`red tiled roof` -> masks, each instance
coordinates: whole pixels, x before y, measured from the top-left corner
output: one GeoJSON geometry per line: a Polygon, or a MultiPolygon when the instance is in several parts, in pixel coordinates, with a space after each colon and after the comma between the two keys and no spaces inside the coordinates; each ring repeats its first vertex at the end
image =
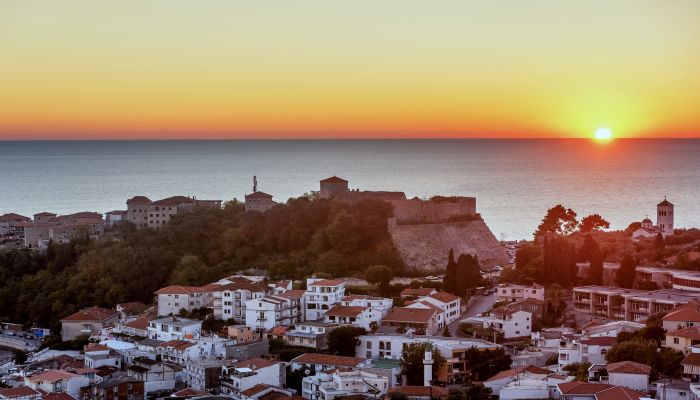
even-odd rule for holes
{"type": "Polygon", "coordinates": [[[340,280],[335,280],[323,279],[315,282],[310,285],[313,286],[338,286],[343,284],[344,282],[340,280]]]}
{"type": "Polygon", "coordinates": [[[631,361],[624,361],[620,362],[607,364],[606,368],[609,373],[617,373],[638,374],[642,374],[649,375],[651,372],[651,367],[647,365],[631,361]]]}
{"type": "Polygon", "coordinates": [[[43,216],[52,217],[57,215],[56,213],[46,212],[41,212],[33,215],[36,216],[43,216]]]}
{"type": "Polygon", "coordinates": [[[422,288],[404,288],[400,294],[402,296],[412,296],[421,297],[428,296],[436,290],[433,288],[424,288],[420,287],[422,288]]]}
{"type": "Polygon", "coordinates": [[[155,292],[155,294],[184,294],[201,293],[204,291],[200,287],[188,286],[175,285],[171,285],[164,288],[162,288],[155,292]]]}
{"type": "Polygon", "coordinates": [[[275,326],[270,330],[270,334],[274,336],[282,336],[286,334],[289,328],[285,326],[275,326]]]}
{"type": "Polygon", "coordinates": [[[8,213],[6,214],[0,215],[0,221],[29,221],[32,219],[15,213],[8,213]]]}
{"type": "Polygon", "coordinates": [[[109,347],[96,343],[90,343],[82,348],[84,353],[100,351],[110,351],[109,347]]]}
{"type": "Polygon", "coordinates": [[[195,343],[187,341],[177,340],[173,340],[165,342],[164,342],[158,345],[158,347],[168,347],[173,348],[176,350],[183,350],[187,348],[191,347],[195,345],[195,343]]]}
{"type": "Polygon", "coordinates": [[[444,291],[439,291],[439,292],[428,296],[444,303],[450,303],[456,301],[460,299],[459,297],[444,291]]]}
{"type": "Polygon", "coordinates": [[[168,206],[176,206],[180,204],[189,204],[194,203],[194,200],[188,197],[184,196],[173,196],[155,201],[152,203],[153,205],[168,206]]]}
{"type": "Polygon", "coordinates": [[[638,400],[641,398],[649,398],[644,393],[633,390],[626,387],[617,386],[598,392],[595,396],[597,400],[638,400]]]}
{"type": "Polygon", "coordinates": [[[304,353],[291,361],[302,364],[316,364],[338,366],[354,367],[361,363],[364,359],[356,357],[349,357],[315,353],[304,353]]]}
{"type": "Polygon", "coordinates": [[[20,387],[8,388],[0,388],[0,397],[10,399],[20,397],[24,397],[41,395],[42,394],[38,391],[26,386],[18,386],[20,387]]]}
{"type": "Polygon", "coordinates": [[[532,365],[524,366],[508,370],[502,371],[498,373],[485,381],[485,382],[498,380],[515,376],[524,372],[531,373],[529,374],[546,375],[552,373],[552,371],[532,365]]]}
{"type": "Polygon", "coordinates": [[[266,289],[260,285],[256,283],[246,282],[233,282],[233,283],[222,285],[216,288],[211,291],[223,291],[227,290],[231,291],[238,290],[247,290],[251,292],[266,292],[266,289]]]}
{"type": "Polygon", "coordinates": [[[65,215],[60,216],[61,219],[72,218],[87,218],[98,219],[102,219],[102,214],[94,212],[89,212],[85,211],[87,212],[81,212],[65,215]]]}
{"type": "Polygon", "coordinates": [[[259,358],[254,358],[237,362],[232,365],[236,368],[245,368],[258,369],[268,367],[277,364],[276,362],[261,358],[257,357],[259,358]]]}
{"type": "Polygon", "coordinates": [[[257,384],[245,390],[240,392],[240,394],[244,396],[249,397],[265,390],[269,388],[272,388],[273,386],[267,384],[261,383],[263,384],[257,384]]]}
{"type": "Polygon", "coordinates": [[[347,183],[348,181],[334,175],[334,176],[324,179],[319,182],[323,183],[347,183]]]}
{"type": "Polygon", "coordinates": [[[443,388],[439,387],[417,386],[397,386],[389,389],[388,394],[399,393],[403,394],[409,397],[424,397],[441,398],[445,398],[449,395],[447,390],[443,388]]]}
{"type": "Polygon", "coordinates": [[[73,378],[81,376],[64,370],[48,370],[41,373],[29,377],[29,382],[40,382],[38,381],[47,382],[55,382],[60,380],[73,378]]]}
{"type": "Polygon", "coordinates": [[[150,316],[144,316],[127,323],[124,326],[129,328],[143,330],[147,330],[149,323],[150,316]]]}
{"type": "Polygon", "coordinates": [[[207,392],[190,388],[185,388],[170,395],[170,397],[187,397],[206,396],[204,395],[208,396],[211,394],[207,392]]]}
{"type": "Polygon", "coordinates": [[[304,295],[305,291],[303,290],[289,290],[285,292],[278,295],[279,296],[296,299],[302,298],[304,295]]]}
{"type": "Polygon", "coordinates": [[[574,381],[570,382],[562,383],[557,385],[561,393],[565,395],[569,395],[586,394],[590,395],[595,394],[603,390],[609,389],[615,386],[606,384],[582,382],[584,381],[574,381]]]}
{"type": "Polygon", "coordinates": [[[123,311],[126,313],[134,315],[140,314],[149,308],[149,306],[143,303],[139,302],[130,302],[126,303],[122,303],[118,305],[123,309],[123,311]]]}
{"type": "Polygon", "coordinates": [[[325,315],[333,316],[348,317],[356,317],[362,313],[363,311],[367,309],[366,307],[356,306],[348,306],[336,305],[327,311],[325,315]]]}
{"type": "Polygon", "coordinates": [[[398,307],[392,309],[386,317],[384,317],[382,321],[399,322],[407,322],[411,323],[415,322],[422,323],[427,323],[433,316],[437,312],[433,309],[414,308],[402,307],[398,307]]]}
{"type": "Polygon", "coordinates": [[[681,362],[682,365],[700,366],[700,353],[689,353],[681,362]]]}
{"type": "Polygon", "coordinates": [[[698,305],[695,303],[688,303],[672,310],[661,319],[664,321],[671,321],[694,322],[700,322],[700,310],[697,309],[698,305]]]}
{"type": "Polygon", "coordinates": [[[117,312],[112,310],[98,307],[91,307],[79,311],[69,316],[62,319],[61,321],[97,321],[101,322],[116,316],[117,312]]]}
{"type": "Polygon", "coordinates": [[[272,199],[273,197],[272,195],[259,191],[249,194],[245,195],[245,199],[257,199],[255,198],[262,199],[272,199]]]}
{"type": "Polygon", "coordinates": [[[688,338],[694,340],[700,340],[700,326],[692,326],[677,330],[667,333],[668,336],[672,336],[688,338]]]}
{"type": "Polygon", "coordinates": [[[42,396],[42,400],[76,400],[76,398],[64,392],[57,392],[55,393],[48,393],[42,396]]]}

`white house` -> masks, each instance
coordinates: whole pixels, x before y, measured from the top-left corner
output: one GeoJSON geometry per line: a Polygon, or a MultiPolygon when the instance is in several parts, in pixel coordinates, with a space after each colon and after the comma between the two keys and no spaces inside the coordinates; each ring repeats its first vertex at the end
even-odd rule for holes
{"type": "Polygon", "coordinates": [[[482,317],[471,317],[464,320],[465,323],[480,324],[483,329],[491,329],[504,338],[507,339],[527,336],[530,337],[532,332],[532,313],[520,310],[514,310],[504,307],[500,307],[492,311],[490,315],[482,317]]]}
{"type": "Polygon", "coordinates": [[[308,347],[320,351],[326,349],[326,335],[340,325],[321,322],[310,321],[296,324],[293,330],[289,330],[285,333],[284,338],[285,342],[290,345],[308,347]]]}
{"type": "Polygon", "coordinates": [[[324,321],[327,323],[355,326],[370,330],[370,326],[373,322],[378,325],[381,320],[381,314],[375,313],[373,318],[370,310],[368,307],[358,306],[353,306],[335,305],[325,312],[324,321]]]}
{"type": "Polygon", "coordinates": [[[260,298],[248,300],[246,303],[246,325],[252,328],[260,330],[269,330],[277,326],[292,326],[300,321],[299,303],[299,299],[282,293],[278,295],[270,295],[260,298]]]}
{"type": "Polygon", "coordinates": [[[198,320],[172,316],[168,317],[151,320],[148,327],[148,336],[149,338],[163,341],[182,340],[189,338],[193,338],[198,335],[201,331],[202,322],[198,320]]]}
{"type": "Polygon", "coordinates": [[[240,361],[230,366],[222,366],[221,389],[222,394],[232,396],[236,398],[242,398],[241,392],[260,384],[266,384],[274,386],[282,386],[285,382],[285,375],[284,363],[276,362],[259,358],[255,358],[247,360],[240,361]]]}
{"type": "Polygon", "coordinates": [[[535,283],[531,286],[512,284],[501,284],[496,287],[496,302],[514,302],[522,300],[526,298],[533,298],[539,300],[544,301],[544,286],[535,283]]]}
{"type": "Polygon", "coordinates": [[[358,357],[349,357],[325,354],[313,353],[305,353],[291,360],[291,370],[295,371],[302,368],[311,368],[317,372],[321,372],[339,368],[347,368],[354,369],[363,362],[363,359],[358,357]]]}
{"type": "Polygon", "coordinates": [[[84,352],[85,356],[84,360],[85,368],[94,369],[104,366],[114,367],[118,369],[121,368],[121,356],[113,351],[108,347],[95,343],[90,343],[84,347],[84,352]]]}
{"type": "Polygon", "coordinates": [[[155,292],[157,297],[158,309],[158,316],[177,315],[182,309],[190,311],[204,307],[205,303],[204,292],[202,288],[198,287],[188,286],[173,285],[161,289],[155,292]]]}
{"type": "Polygon", "coordinates": [[[617,338],[604,336],[600,337],[583,338],[578,336],[562,338],[558,349],[559,357],[558,359],[560,368],[573,363],[589,362],[593,364],[606,364],[605,355],[616,342],[617,338]]]}
{"type": "Polygon", "coordinates": [[[355,394],[367,394],[374,398],[378,398],[380,394],[386,394],[389,387],[389,378],[384,376],[378,375],[363,371],[356,370],[350,371],[342,371],[336,370],[331,373],[321,373],[303,378],[302,383],[302,397],[306,399],[315,400],[333,400],[337,398],[355,394]]]}
{"type": "Polygon", "coordinates": [[[460,315],[461,300],[459,297],[443,291],[442,291],[420,298],[417,301],[424,301],[433,304],[442,310],[444,314],[444,324],[447,325],[457,320],[460,315]]]}
{"type": "Polygon", "coordinates": [[[88,386],[90,382],[88,377],[61,370],[46,370],[46,371],[30,376],[24,378],[25,385],[35,390],[40,390],[49,393],[59,393],[64,392],[76,398],[80,398],[80,388],[88,386]]]}
{"type": "Polygon", "coordinates": [[[329,280],[312,277],[307,279],[307,289],[304,295],[304,319],[307,321],[315,321],[322,320],[326,311],[340,302],[345,295],[345,282],[338,280],[329,280]]]}
{"type": "Polygon", "coordinates": [[[208,294],[208,306],[212,308],[215,318],[227,320],[232,319],[237,323],[244,323],[246,316],[246,303],[248,300],[261,298],[266,295],[266,288],[259,284],[241,279],[231,283],[220,285],[216,284],[212,285],[208,285],[204,287],[208,294]]]}
{"type": "MultiPolygon", "coordinates": [[[[542,368],[534,366],[526,366],[503,371],[502,371],[484,381],[482,384],[492,390],[492,394],[498,396],[502,387],[514,380],[525,379],[535,379],[539,380],[546,379],[548,375],[552,373],[552,371],[542,368]]],[[[547,398],[548,396],[542,397],[547,398]]]]}
{"type": "Polygon", "coordinates": [[[375,318],[373,314],[381,314],[380,318],[388,314],[393,307],[393,299],[389,298],[379,297],[364,295],[348,295],[341,299],[340,305],[347,306],[360,306],[369,308],[372,315],[371,318],[375,318]]]}
{"type": "Polygon", "coordinates": [[[647,365],[630,361],[623,361],[621,362],[607,364],[606,368],[608,373],[608,383],[614,385],[621,386],[640,391],[646,391],[649,385],[649,377],[651,373],[651,367],[647,365]]]}
{"type": "Polygon", "coordinates": [[[171,340],[159,344],[155,349],[155,353],[160,356],[162,361],[165,362],[184,366],[192,360],[197,360],[200,356],[200,352],[195,343],[190,341],[178,340],[171,340]]]}

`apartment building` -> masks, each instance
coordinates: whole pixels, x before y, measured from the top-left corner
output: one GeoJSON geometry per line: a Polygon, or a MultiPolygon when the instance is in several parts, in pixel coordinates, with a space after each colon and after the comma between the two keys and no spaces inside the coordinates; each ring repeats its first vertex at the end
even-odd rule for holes
{"type": "Polygon", "coordinates": [[[67,243],[75,239],[82,239],[84,238],[95,239],[102,237],[104,233],[104,221],[102,218],[102,214],[93,212],[81,212],[72,214],[58,216],[52,213],[43,213],[35,214],[35,220],[32,222],[23,222],[24,236],[24,246],[29,248],[38,249],[45,249],[50,241],[57,243],[67,243]]]}
{"type": "Polygon", "coordinates": [[[149,321],[148,332],[148,338],[164,341],[191,339],[199,335],[201,331],[202,321],[180,317],[170,316],[149,321]]]}
{"type": "Polygon", "coordinates": [[[279,295],[268,295],[264,297],[246,301],[245,309],[246,315],[245,321],[247,326],[259,330],[269,330],[277,326],[292,326],[300,321],[301,316],[299,310],[299,299],[294,297],[281,294],[279,295]]]}
{"type": "Polygon", "coordinates": [[[346,286],[345,282],[338,280],[321,279],[314,277],[307,279],[307,288],[304,294],[304,319],[307,321],[315,321],[322,320],[327,310],[335,305],[340,303],[345,296],[345,290],[346,286]]]}
{"type": "Polygon", "coordinates": [[[423,301],[434,305],[441,309],[444,314],[444,325],[447,325],[457,320],[460,316],[461,300],[458,296],[442,291],[423,297],[419,298],[418,301],[423,301]]]}
{"type": "Polygon", "coordinates": [[[97,334],[105,327],[116,324],[119,319],[119,313],[113,310],[97,307],[92,307],[81,310],[62,319],[61,320],[61,337],[63,341],[73,340],[77,337],[83,335],[88,335],[97,334]]]}
{"type": "Polygon", "coordinates": [[[381,314],[375,314],[373,315],[368,307],[336,305],[325,313],[324,320],[326,323],[355,326],[370,330],[373,323],[378,325],[381,320],[381,314]]]}
{"type": "Polygon", "coordinates": [[[172,285],[155,291],[157,298],[158,312],[158,316],[178,315],[183,309],[189,312],[200,308],[205,307],[205,292],[202,288],[191,286],[172,285]]]}
{"type": "Polygon", "coordinates": [[[257,191],[250,194],[245,195],[245,212],[257,211],[258,212],[264,212],[270,209],[277,204],[272,200],[274,196],[263,192],[257,191]]]}
{"type": "Polygon", "coordinates": [[[364,295],[349,295],[342,298],[339,305],[346,306],[359,306],[368,308],[370,312],[370,318],[374,319],[378,317],[380,319],[388,314],[393,307],[393,299],[389,298],[379,297],[364,295]]]}
{"type": "Polygon", "coordinates": [[[596,316],[601,316],[606,318],[619,319],[630,321],[643,321],[653,314],[665,313],[678,306],[697,298],[697,292],[693,292],[674,289],[668,289],[649,291],[600,286],[585,286],[573,288],[573,300],[576,311],[596,316]]]}
{"type": "Polygon", "coordinates": [[[24,233],[24,223],[32,222],[30,221],[32,220],[28,217],[13,213],[9,213],[0,215],[0,236],[10,236],[23,237],[24,233]]]}
{"type": "Polygon", "coordinates": [[[440,310],[436,306],[423,308],[403,307],[397,307],[384,317],[378,331],[385,333],[392,333],[396,332],[401,333],[411,331],[417,335],[435,335],[439,329],[439,324],[440,310]]]}
{"type": "Polygon", "coordinates": [[[479,317],[472,317],[465,319],[465,323],[475,325],[479,325],[483,329],[492,329],[497,336],[505,339],[509,339],[521,337],[530,337],[532,330],[532,313],[520,310],[516,310],[506,307],[500,307],[491,311],[490,315],[479,317]]]}
{"type": "Polygon", "coordinates": [[[586,338],[585,336],[574,335],[561,339],[558,351],[558,363],[560,368],[573,363],[589,362],[593,364],[606,364],[605,355],[616,342],[616,337],[592,337],[586,338]]]}
{"type": "Polygon", "coordinates": [[[331,373],[327,373],[323,372],[316,375],[304,377],[302,381],[302,397],[311,400],[331,400],[355,394],[366,394],[376,399],[381,394],[386,393],[389,387],[389,379],[386,377],[359,370],[347,371],[342,371],[336,370],[331,373]]]}
{"type": "Polygon", "coordinates": [[[231,283],[220,285],[207,285],[203,289],[207,291],[211,299],[207,299],[208,304],[213,310],[214,317],[220,319],[227,320],[232,319],[237,323],[244,323],[246,319],[246,302],[253,299],[260,299],[266,295],[266,288],[259,284],[251,282],[237,281],[231,283]]]}
{"type": "Polygon", "coordinates": [[[228,366],[223,366],[221,373],[221,394],[239,399],[243,398],[241,392],[260,384],[266,384],[274,386],[283,386],[286,381],[284,363],[272,361],[260,358],[254,358],[247,360],[240,361],[228,366]]]}
{"type": "Polygon", "coordinates": [[[309,321],[305,322],[301,322],[296,324],[293,330],[288,330],[284,335],[285,342],[290,345],[308,347],[318,351],[324,350],[327,348],[326,341],[327,334],[340,325],[333,323],[328,323],[313,321],[309,321]]]}
{"type": "Polygon", "coordinates": [[[700,271],[690,271],[655,267],[645,266],[636,267],[636,280],[637,284],[648,282],[653,282],[659,288],[669,288],[688,291],[700,292],[700,271]]]}
{"type": "Polygon", "coordinates": [[[539,284],[535,283],[531,286],[512,284],[501,284],[496,287],[496,298],[497,302],[514,302],[528,298],[533,298],[544,301],[544,287],[539,284]]]}
{"type": "Polygon", "coordinates": [[[214,207],[221,208],[222,200],[200,200],[193,197],[181,196],[174,196],[159,200],[153,201],[147,197],[143,196],[136,196],[127,200],[126,220],[132,223],[139,228],[148,228],[159,229],[165,225],[176,215],[182,213],[191,211],[194,207],[214,207]]]}

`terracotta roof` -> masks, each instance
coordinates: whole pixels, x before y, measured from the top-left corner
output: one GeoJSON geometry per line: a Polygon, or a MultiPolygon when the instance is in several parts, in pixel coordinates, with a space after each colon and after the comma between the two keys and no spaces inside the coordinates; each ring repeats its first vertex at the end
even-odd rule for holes
{"type": "Polygon", "coordinates": [[[10,399],[20,397],[24,397],[41,395],[42,394],[38,391],[26,386],[18,386],[20,387],[8,388],[0,388],[0,397],[10,399]]]}
{"type": "Polygon", "coordinates": [[[65,215],[61,215],[60,217],[61,219],[72,218],[85,218],[102,219],[102,214],[94,212],[89,212],[85,211],[87,212],[81,212],[65,215]]]}
{"type": "Polygon", "coordinates": [[[143,303],[139,302],[129,302],[127,303],[122,303],[118,305],[122,308],[125,313],[130,313],[128,314],[136,315],[142,313],[147,310],[149,306],[143,303]]]}
{"type": "Polygon", "coordinates": [[[238,290],[247,290],[251,292],[266,292],[265,288],[258,284],[249,282],[232,282],[234,283],[226,284],[222,285],[212,291],[223,291],[227,290],[231,291],[238,290]]]}
{"type": "Polygon", "coordinates": [[[547,375],[552,373],[552,371],[532,365],[524,366],[500,372],[485,381],[486,382],[498,380],[515,376],[524,372],[531,373],[529,374],[547,375]]]}
{"type": "MultiPolygon", "coordinates": [[[[537,299],[528,297],[518,301],[510,303],[506,306],[511,307],[515,305],[526,304],[530,304],[544,306],[545,302],[542,300],[537,299]]],[[[585,327],[589,326],[588,325],[587,323],[584,327],[585,327]]]]}
{"type": "Polygon", "coordinates": [[[400,307],[392,309],[386,317],[384,317],[382,321],[400,322],[412,322],[427,323],[437,311],[431,309],[400,307]]]}
{"type": "Polygon", "coordinates": [[[185,388],[170,395],[170,397],[187,397],[206,396],[210,396],[210,393],[206,392],[207,391],[198,390],[191,388],[185,388]]]}
{"type": "Polygon", "coordinates": [[[261,392],[269,388],[272,388],[273,386],[267,384],[261,383],[263,384],[257,384],[245,390],[240,392],[240,394],[244,396],[249,397],[256,394],[261,392]]]}
{"type": "Polygon", "coordinates": [[[52,217],[57,215],[56,213],[46,212],[41,212],[33,215],[36,216],[43,216],[52,217]]]}
{"type": "Polygon", "coordinates": [[[273,197],[272,195],[259,191],[249,194],[245,195],[245,199],[257,199],[255,198],[264,199],[272,199],[273,197]]]}
{"type": "Polygon", "coordinates": [[[456,301],[460,299],[459,297],[444,291],[439,291],[439,292],[428,296],[444,303],[448,303],[456,301]]]}
{"type": "Polygon", "coordinates": [[[0,215],[0,221],[29,221],[32,219],[15,213],[8,213],[6,214],[0,215]]]}
{"type": "Polygon", "coordinates": [[[277,288],[286,288],[292,282],[289,280],[281,280],[277,282],[276,281],[275,286],[277,288]]]}
{"type": "Polygon", "coordinates": [[[616,337],[593,337],[580,341],[584,344],[590,345],[605,346],[613,346],[616,342],[617,341],[616,337]]]}
{"type": "Polygon", "coordinates": [[[285,292],[278,295],[281,296],[291,298],[303,298],[305,291],[303,290],[289,290],[285,292]]]}
{"type": "Polygon", "coordinates": [[[336,280],[322,279],[311,284],[311,286],[338,286],[343,284],[344,282],[340,280],[336,280]]]}
{"type": "Polygon", "coordinates": [[[443,312],[443,310],[437,306],[427,301],[423,300],[419,300],[411,304],[420,304],[439,313],[443,312]]]}
{"type": "Polygon", "coordinates": [[[88,343],[90,344],[84,346],[82,350],[86,353],[88,352],[105,351],[110,351],[109,347],[96,343],[88,343]]]}
{"type": "Polygon", "coordinates": [[[665,199],[656,206],[673,206],[672,202],[671,204],[667,199],[665,199]]]}
{"type": "Polygon", "coordinates": [[[40,382],[38,381],[47,382],[55,382],[61,380],[73,378],[81,376],[64,370],[48,370],[41,373],[29,377],[29,382],[40,382]]]}
{"type": "Polygon", "coordinates": [[[420,287],[422,288],[404,288],[400,294],[402,296],[414,296],[418,297],[431,296],[429,295],[435,291],[435,289],[433,288],[424,288],[420,287]]]}
{"type": "Polygon", "coordinates": [[[682,365],[700,366],[700,353],[689,353],[681,362],[682,365]]]}
{"type": "Polygon", "coordinates": [[[114,210],[106,213],[106,214],[113,215],[121,215],[126,214],[129,212],[126,210],[114,210]]]}
{"type": "Polygon", "coordinates": [[[327,311],[325,315],[339,316],[342,317],[356,317],[368,308],[360,306],[348,306],[336,305],[327,311]]]}
{"type": "Polygon", "coordinates": [[[155,292],[155,294],[184,294],[201,293],[204,291],[200,287],[190,286],[173,285],[162,288],[155,292]]]}
{"type": "Polygon", "coordinates": [[[585,329],[589,328],[596,326],[599,326],[603,324],[599,321],[597,320],[592,320],[582,326],[581,329],[583,330],[587,330],[585,329]]]}
{"type": "Polygon", "coordinates": [[[439,387],[413,386],[397,386],[389,389],[388,394],[396,393],[400,393],[410,397],[424,397],[441,398],[445,398],[449,396],[448,391],[444,388],[439,387]]]}
{"type": "Polygon", "coordinates": [[[282,336],[286,334],[289,329],[288,327],[284,326],[275,326],[270,330],[270,334],[274,336],[282,336]]]}
{"type": "Polygon", "coordinates": [[[164,342],[158,345],[158,347],[168,347],[173,348],[176,350],[183,350],[187,348],[191,347],[195,345],[195,343],[187,341],[177,340],[173,340],[165,342],[164,342]]]}
{"type": "Polygon", "coordinates": [[[61,321],[97,321],[101,322],[111,318],[117,315],[117,312],[109,309],[97,307],[91,307],[79,311],[65,318],[61,319],[61,321]]]}
{"type": "Polygon", "coordinates": [[[694,322],[700,322],[700,310],[698,310],[696,303],[688,303],[672,310],[668,313],[661,319],[664,321],[671,321],[694,322]]]}
{"type": "Polygon", "coordinates": [[[278,363],[273,361],[257,357],[259,358],[254,358],[237,362],[232,365],[236,368],[245,368],[258,369],[268,367],[278,363]]]}
{"type": "Polygon", "coordinates": [[[607,364],[606,368],[609,373],[617,373],[638,374],[642,374],[649,375],[651,372],[651,367],[647,365],[631,361],[624,361],[620,362],[607,364]]]}
{"type": "Polygon", "coordinates": [[[304,353],[291,361],[302,364],[316,364],[340,366],[354,367],[361,363],[364,359],[356,357],[349,357],[332,355],[315,353],[304,353]]]}
{"type": "Polygon", "coordinates": [[[155,201],[152,203],[153,205],[168,206],[176,206],[180,204],[189,204],[194,203],[194,200],[188,197],[184,196],[173,196],[155,201]]]}
{"type": "Polygon", "coordinates": [[[319,182],[323,183],[347,183],[348,181],[334,175],[334,176],[324,179],[319,182]]]}
{"type": "Polygon", "coordinates": [[[129,328],[143,330],[147,330],[149,323],[150,317],[148,316],[144,316],[127,323],[124,326],[129,328]]]}
{"type": "Polygon", "coordinates": [[[58,392],[56,393],[48,393],[42,396],[42,400],[76,400],[76,398],[64,392],[58,392]]]}
{"type": "Polygon", "coordinates": [[[682,337],[694,340],[700,340],[700,326],[692,326],[677,330],[667,333],[668,336],[682,337]]]}

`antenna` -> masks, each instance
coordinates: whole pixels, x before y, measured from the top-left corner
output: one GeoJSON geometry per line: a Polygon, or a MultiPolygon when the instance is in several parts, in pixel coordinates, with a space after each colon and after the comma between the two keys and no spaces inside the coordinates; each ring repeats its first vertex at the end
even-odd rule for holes
{"type": "Polygon", "coordinates": [[[253,181],[253,191],[254,193],[257,192],[257,179],[255,175],[254,174],[253,181]]]}

